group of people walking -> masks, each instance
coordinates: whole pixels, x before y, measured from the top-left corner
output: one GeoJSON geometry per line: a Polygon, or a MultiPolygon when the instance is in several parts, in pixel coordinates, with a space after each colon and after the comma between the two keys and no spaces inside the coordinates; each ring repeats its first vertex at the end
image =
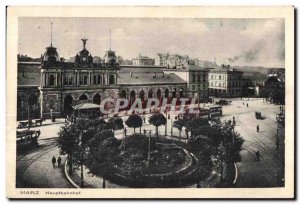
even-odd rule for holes
{"type": "Polygon", "coordinates": [[[60,156],[56,159],[55,155],[54,157],[53,155],[52,160],[53,167],[54,169],[57,161],[57,166],[60,167],[61,163],[62,160],[60,156]]]}

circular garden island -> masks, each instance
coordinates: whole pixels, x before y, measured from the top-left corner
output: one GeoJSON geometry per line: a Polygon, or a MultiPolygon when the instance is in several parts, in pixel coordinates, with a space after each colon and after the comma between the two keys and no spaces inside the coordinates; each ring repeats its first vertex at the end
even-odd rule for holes
{"type": "Polygon", "coordinates": [[[94,137],[90,142],[88,155],[85,164],[92,174],[103,177],[103,178],[119,185],[139,188],[182,187],[195,184],[209,176],[212,169],[212,165],[208,149],[200,145],[196,139],[190,139],[187,143],[166,139],[152,137],[149,144],[149,137],[142,134],[135,134],[128,136],[122,141],[117,140],[111,131],[105,130],[94,137]],[[150,147],[150,158],[149,155],[149,145],[150,147]]]}

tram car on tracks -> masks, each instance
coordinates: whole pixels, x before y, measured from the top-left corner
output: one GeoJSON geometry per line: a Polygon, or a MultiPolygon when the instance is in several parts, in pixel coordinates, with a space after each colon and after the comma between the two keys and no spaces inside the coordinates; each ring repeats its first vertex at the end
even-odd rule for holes
{"type": "Polygon", "coordinates": [[[211,106],[210,108],[209,106],[209,110],[208,117],[210,119],[216,117],[221,117],[223,114],[222,106],[211,106]]]}
{"type": "Polygon", "coordinates": [[[17,147],[28,146],[33,146],[38,145],[38,139],[40,135],[40,130],[24,130],[22,131],[17,131],[16,134],[16,139],[17,147]]]}

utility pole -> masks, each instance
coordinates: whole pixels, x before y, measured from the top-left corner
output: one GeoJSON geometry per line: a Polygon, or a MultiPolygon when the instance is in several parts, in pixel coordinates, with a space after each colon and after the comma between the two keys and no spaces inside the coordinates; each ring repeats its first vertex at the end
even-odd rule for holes
{"type": "Polygon", "coordinates": [[[277,187],[279,184],[279,125],[280,125],[277,121],[277,125],[276,140],[276,171],[277,187]]]}
{"type": "Polygon", "coordinates": [[[150,150],[151,146],[151,134],[152,130],[149,130],[149,137],[148,150],[148,161],[150,161],[151,155],[151,148],[150,150]]]}
{"type": "Polygon", "coordinates": [[[145,130],[144,128],[143,132],[144,130],[144,134],[146,134],[146,132],[149,132],[148,145],[148,163],[150,161],[151,157],[151,136],[152,130],[145,130]]]}
{"type": "Polygon", "coordinates": [[[29,98],[27,102],[28,118],[28,130],[30,130],[30,124],[31,126],[30,117],[30,111],[29,98]]]}
{"type": "Polygon", "coordinates": [[[51,48],[52,46],[52,27],[53,23],[51,21],[51,48]]]}
{"type": "Polygon", "coordinates": [[[167,130],[168,118],[168,114],[166,109],[165,111],[166,115],[166,119],[165,130],[165,136],[167,136],[167,130]]]}
{"type": "Polygon", "coordinates": [[[110,31],[110,42],[109,49],[111,52],[111,28],[110,31]]]}

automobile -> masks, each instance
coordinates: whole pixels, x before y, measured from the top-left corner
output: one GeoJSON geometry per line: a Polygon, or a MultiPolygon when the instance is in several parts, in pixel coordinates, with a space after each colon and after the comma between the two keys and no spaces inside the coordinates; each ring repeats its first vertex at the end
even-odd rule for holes
{"type": "Polygon", "coordinates": [[[255,115],[256,119],[264,119],[264,117],[263,117],[261,112],[257,111],[256,110],[255,115]]]}
{"type": "Polygon", "coordinates": [[[216,101],[216,104],[219,105],[227,105],[231,104],[232,101],[225,100],[223,99],[218,100],[220,101],[216,101]]]}

